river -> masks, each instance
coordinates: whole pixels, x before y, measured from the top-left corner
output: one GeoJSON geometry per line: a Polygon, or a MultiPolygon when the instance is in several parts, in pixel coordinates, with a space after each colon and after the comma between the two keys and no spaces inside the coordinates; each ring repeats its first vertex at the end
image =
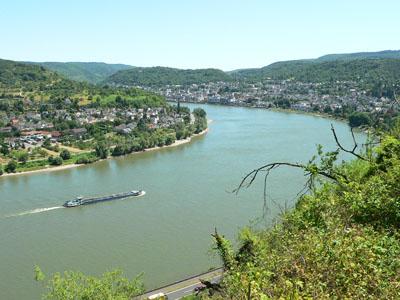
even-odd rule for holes
{"type": "Polygon", "coordinates": [[[352,142],[348,126],[344,123],[314,116],[257,109],[206,105],[188,105],[192,107],[203,107],[212,121],[208,134],[193,139],[191,143],[176,147],[126,156],[72,169],[34,174],[0,178],[0,299],[39,299],[43,289],[33,278],[33,268],[36,263],[46,274],[68,270],[78,270],[88,274],[96,275],[119,267],[130,277],[143,271],[146,288],[150,288],[162,285],[208,269],[219,264],[218,258],[211,254],[212,240],[210,235],[215,229],[234,240],[240,228],[247,225],[262,226],[271,222],[283,208],[292,206],[296,195],[304,183],[302,172],[286,169],[279,170],[273,174],[268,183],[269,198],[267,215],[263,218],[263,181],[258,179],[252,187],[236,195],[231,192],[247,172],[263,163],[277,161],[306,162],[315,152],[317,143],[324,145],[326,149],[335,150],[335,144],[330,131],[330,124],[333,123],[343,144],[351,146],[352,142]],[[89,196],[104,195],[132,190],[141,188],[147,192],[145,196],[68,209],[59,207],[62,203],[79,195],[89,196]]]}

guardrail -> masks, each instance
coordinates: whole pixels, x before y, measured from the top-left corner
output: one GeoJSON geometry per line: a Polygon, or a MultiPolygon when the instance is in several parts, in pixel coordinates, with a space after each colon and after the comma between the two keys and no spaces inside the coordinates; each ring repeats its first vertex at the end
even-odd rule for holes
{"type": "Polygon", "coordinates": [[[134,298],[137,299],[147,294],[153,293],[153,292],[167,288],[172,286],[186,281],[212,273],[221,270],[219,271],[223,271],[223,267],[221,267],[217,268],[211,269],[205,272],[195,275],[193,275],[184,279],[179,280],[169,284],[147,291],[144,293],[134,298]]]}

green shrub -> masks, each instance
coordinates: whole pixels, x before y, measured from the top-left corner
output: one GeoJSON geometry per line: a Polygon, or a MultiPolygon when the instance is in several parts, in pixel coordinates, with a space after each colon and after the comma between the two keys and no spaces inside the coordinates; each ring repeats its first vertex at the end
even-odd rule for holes
{"type": "Polygon", "coordinates": [[[234,250],[221,235],[215,238],[216,246],[227,271],[222,282],[222,289],[213,296],[220,299],[248,299],[249,293],[252,299],[399,299],[400,263],[400,141],[392,136],[384,139],[379,147],[375,150],[371,161],[357,160],[343,165],[337,170],[346,175],[348,181],[337,184],[327,182],[317,188],[309,195],[302,197],[292,211],[282,216],[281,222],[271,228],[261,230],[244,229],[240,237],[238,250],[234,250]]]}
{"type": "Polygon", "coordinates": [[[60,153],[60,155],[59,155],[63,160],[67,160],[71,158],[71,154],[70,151],[66,150],[68,149],[63,149],[60,153]]]}
{"type": "Polygon", "coordinates": [[[14,160],[10,160],[12,161],[9,161],[5,168],[5,171],[8,173],[15,173],[18,165],[16,161],[14,160]]]}

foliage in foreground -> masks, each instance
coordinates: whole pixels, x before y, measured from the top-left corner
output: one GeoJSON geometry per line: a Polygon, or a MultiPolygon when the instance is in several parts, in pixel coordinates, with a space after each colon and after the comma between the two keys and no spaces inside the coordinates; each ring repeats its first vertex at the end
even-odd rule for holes
{"type": "Polygon", "coordinates": [[[238,250],[234,251],[227,240],[216,232],[214,236],[217,250],[221,255],[226,271],[223,283],[223,292],[213,297],[224,299],[384,299],[400,299],[400,293],[400,143],[400,126],[375,149],[370,161],[357,160],[343,165],[338,169],[345,174],[349,181],[337,183],[326,183],[300,199],[294,210],[284,215],[281,222],[272,228],[264,230],[244,229],[239,237],[240,245],[238,250]]]}
{"type": "MultiPolygon", "coordinates": [[[[66,271],[63,275],[56,273],[48,282],[46,287],[47,291],[43,298],[44,299],[61,300],[73,300],[80,299],[93,300],[97,299],[120,300],[132,299],[133,297],[143,293],[144,289],[143,285],[139,276],[131,280],[124,278],[121,270],[117,270],[105,273],[100,277],[87,276],[79,272],[66,271]]],[[[35,266],[35,280],[44,282],[45,276],[39,267],[35,266]]]]}

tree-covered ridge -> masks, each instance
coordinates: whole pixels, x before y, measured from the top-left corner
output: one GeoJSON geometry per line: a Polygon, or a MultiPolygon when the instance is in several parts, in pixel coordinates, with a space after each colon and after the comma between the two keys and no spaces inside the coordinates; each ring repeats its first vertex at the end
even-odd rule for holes
{"type": "Polygon", "coordinates": [[[116,85],[139,86],[151,86],[174,85],[182,85],[197,84],[222,81],[231,81],[232,79],[229,75],[222,71],[217,69],[194,69],[196,70],[188,69],[179,69],[163,67],[156,67],[144,68],[140,67],[131,69],[120,71],[109,77],[105,82],[116,85]]]}
{"type": "Polygon", "coordinates": [[[0,103],[3,110],[12,102],[21,99],[37,102],[47,102],[63,106],[64,100],[75,102],[82,105],[86,105],[96,101],[100,104],[105,105],[111,105],[118,96],[125,101],[131,101],[135,102],[135,107],[140,107],[144,106],[149,107],[161,106],[165,105],[165,99],[153,93],[135,88],[128,89],[111,87],[106,85],[101,86],[67,79],[55,72],[47,69],[42,66],[0,59],[0,103]]]}
{"type": "Polygon", "coordinates": [[[129,69],[134,67],[128,65],[122,64],[110,64],[99,62],[37,62],[29,62],[29,64],[36,64],[45,67],[45,68],[56,72],[64,76],[69,79],[79,81],[83,81],[91,83],[99,83],[106,79],[109,76],[121,70],[129,69]]]}
{"type": "MultiPolygon", "coordinates": [[[[328,168],[333,172],[340,175],[337,181],[326,182],[322,186],[314,187],[310,194],[301,198],[293,211],[285,214],[280,223],[269,229],[259,230],[247,228],[243,230],[240,236],[240,245],[237,252],[230,246],[230,242],[218,233],[214,235],[217,248],[226,269],[226,274],[219,292],[212,298],[221,299],[399,299],[400,265],[400,233],[398,224],[400,220],[400,121],[393,131],[383,138],[381,144],[371,151],[367,151],[361,158],[337,167],[333,165],[328,168]]],[[[312,163],[306,172],[313,172],[312,163]]],[[[321,161],[322,165],[326,163],[330,159],[321,161]]],[[[331,152],[325,158],[333,157],[331,152]]],[[[320,166],[315,165],[315,172],[320,166]]]]}
{"type": "Polygon", "coordinates": [[[18,87],[35,85],[44,84],[50,84],[62,80],[59,76],[53,72],[49,71],[42,67],[33,65],[28,65],[8,60],[4,60],[0,59],[0,88],[14,88],[18,87]]]}
{"type": "Polygon", "coordinates": [[[356,53],[334,54],[330,54],[322,56],[317,59],[319,61],[345,60],[350,61],[348,60],[365,59],[400,59],[400,50],[383,50],[385,51],[371,52],[360,52],[356,53]]]}
{"type": "Polygon", "coordinates": [[[389,82],[398,82],[400,78],[400,59],[360,59],[348,61],[346,60],[324,61],[322,62],[310,60],[288,61],[274,63],[260,69],[254,69],[240,70],[232,74],[239,79],[245,79],[253,81],[258,81],[268,78],[281,80],[288,79],[305,82],[323,82],[352,81],[363,82],[371,84],[382,81],[389,82]]]}

